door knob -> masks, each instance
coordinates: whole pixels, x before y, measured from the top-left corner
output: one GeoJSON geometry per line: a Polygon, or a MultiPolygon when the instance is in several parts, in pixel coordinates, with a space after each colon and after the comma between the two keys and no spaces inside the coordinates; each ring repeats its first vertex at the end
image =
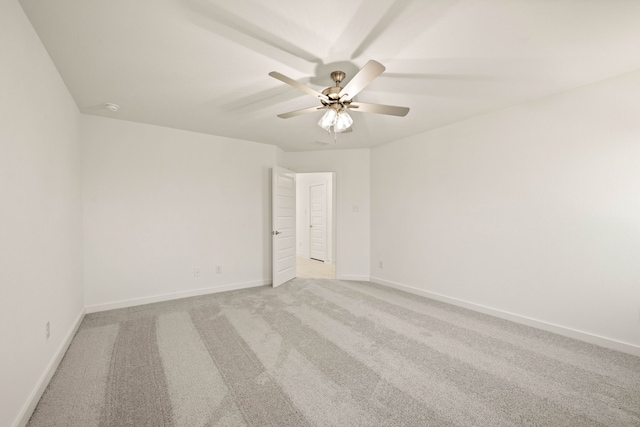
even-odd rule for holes
{"type": "Polygon", "coordinates": [[[275,235],[282,234],[282,232],[277,231],[273,231],[272,234],[275,235]]]}

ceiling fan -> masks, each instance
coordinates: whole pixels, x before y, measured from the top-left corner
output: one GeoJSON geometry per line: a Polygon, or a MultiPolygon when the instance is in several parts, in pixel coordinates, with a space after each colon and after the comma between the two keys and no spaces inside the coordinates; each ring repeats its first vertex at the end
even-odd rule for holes
{"type": "Polygon", "coordinates": [[[329,87],[320,92],[313,89],[277,72],[270,72],[269,75],[277,79],[319,99],[322,105],[316,107],[312,107],[281,114],[277,116],[284,119],[321,110],[327,110],[317,125],[330,132],[332,127],[334,133],[343,132],[350,128],[353,121],[346,111],[348,109],[364,112],[400,116],[406,116],[409,111],[408,107],[403,107],[357,102],[353,98],[384,71],[385,67],[377,61],[371,60],[365,64],[344,88],[339,85],[345,79],[346,75],[343,71],[335,71],[331,73],[331,79],[335,82],[335,86],[329,87]]]}

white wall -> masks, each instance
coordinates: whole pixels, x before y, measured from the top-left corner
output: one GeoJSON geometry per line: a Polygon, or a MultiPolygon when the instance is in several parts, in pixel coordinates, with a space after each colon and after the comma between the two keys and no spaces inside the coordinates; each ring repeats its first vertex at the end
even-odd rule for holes
{"type": "Polygon", "coordinates": [[[29,415],[50,372],[81,316],[83,309],[81,238],[80,165],[78,138],[79,111],[17,0],[0,1],[0,291],[0,426],[17,425],[23,417],[29,415]],[[45,340],[45,325],[48,320],[51,326],[51,337],[45,340]]]}
{"type": "Polygon", "coordinates": [[[370,153],[369,149],[356,149],[354,150],[339,150],[284,153],[284,167],[301,173],[318,172],[336,172],[336,230],[337,234],[336,251],[336,274],[338,279],[347,280],[368,280],[370,268],[369,262],[370,234],[370,153]],[[359,210],[354,212],[354,207],[359,210]]]}
{"type": "Polygon", "coordinates": [[[124,121],[83,115],[81,123],[83,147],[83,190],[86,305],[90,311],[241,287],[261,285],[271,281],[270,169],[275,164],[276,150],[273,146],[124,121]],[[195,267],[202,269],[199,277],[194,277],[195,267]],[[215,274],[216,265],[222,266],[222,274],[215,274]]]}
{"type": "Polygon", "coordinates": [[[310,197],[309,187],[313,185],[325,184],[326,194],[326,227],[327,239],[326,243],[327,251],[325,261],[335,263],[333,253],[333,173],[301,173],[296,175],[296,213],[297,211],[296,224],[297,256],[306,258],[310,258],[310,217],[309,213],[310,203],[309,197],[310,197]]]}
{"type": "Polygon", "coordinates": [[[640,346],[640,71],[524,105],[483,116],[372,149],[372,276],[388,283],[396,283],[624,343],[640,346]]]}
{"type": "Polygon", "coordinates": [[[284,157],[285,153],[281,148],[274,146],[275,154],[275,165],[280,167],[284,167],[285,161],[284,162],[284,157]]]}

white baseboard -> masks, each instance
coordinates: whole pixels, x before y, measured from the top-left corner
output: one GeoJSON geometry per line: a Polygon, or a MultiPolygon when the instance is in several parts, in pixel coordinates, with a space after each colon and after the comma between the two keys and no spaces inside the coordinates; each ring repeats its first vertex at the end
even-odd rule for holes
{"type": "Polygon", "coordinates": [[[138,298],[101,304],[91,305],[86,307],[87,313],[92,313],[116,309],[136,306],[153,303],[173,300],[222,292],[269,285],[273,282],[269,279],[264,280],[226,285],[198,289],[194,290],[177,292],[148,297],[138,298]]]}
{"type": "Polygon", "coordinates": [[[73,326],[67,334],[57,350],[53,358],[47,367],[19,414],[14,424],[14,427],[22,427],[26,426],[31,416],[59,365],[74,337],[86,313],[86,309],[82,309],[73,326]]]}
{"type": "Polygon", "coordinates": [[[370,281],[370,276],[349,275],[339,275],[336,280],[355,281],[370,281]]]}
{"type": "Polygon", "coordinates": [[[539,320],[463,300],[393,282],[374,277],[371,277],[371,282],[429,298],[494,316],[500,318],[533,327],[560,335],[619,351],[636,356],[640,356],[640,346],[615,340],[586,332],[539,320]]]}

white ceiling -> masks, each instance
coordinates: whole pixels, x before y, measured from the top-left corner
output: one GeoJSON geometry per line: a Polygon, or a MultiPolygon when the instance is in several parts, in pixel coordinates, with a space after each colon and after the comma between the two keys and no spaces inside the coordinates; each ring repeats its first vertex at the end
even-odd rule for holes
{"type": "Polygon", "coordinates": [[[286,151],[371,147],[505,107],[563,91],[640,68],[640,0],[397,0],[393,1],[221,0],[20,0],[82,113],[165,126],[277,145],[286,151]],[[387,70],[355,98],[360,101],[411,107],[406,118],[354,112],[354,132],[338,135],[338,144],[326,145],[316,142],[333,140],[316,124],[323,112],[280,120],[276,114],[318,105],[318,100],[267,75],[275,70],[319,90],[333,84],[328,74],[339,69],[348,73],[344,84],[371,58],[385,65],[387,70]],[[114,114],[103,107],[106,102],[116,103],[122,108],[114,114]]]}

